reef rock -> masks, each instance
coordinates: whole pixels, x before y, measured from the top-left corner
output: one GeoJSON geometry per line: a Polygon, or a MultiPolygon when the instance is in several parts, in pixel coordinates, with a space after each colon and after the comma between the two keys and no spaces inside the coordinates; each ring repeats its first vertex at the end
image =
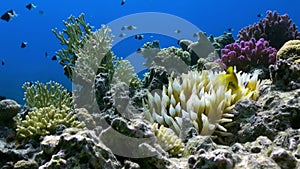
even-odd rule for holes
{"type": "Polygon", "coordinates": [[[5,99],[0,101],[0,124],[4,126],[11,126],[13,122],[13,117],[17,115],[17,114],[20,110],[20,106],[16,101],[8,99],[5,99]]]}

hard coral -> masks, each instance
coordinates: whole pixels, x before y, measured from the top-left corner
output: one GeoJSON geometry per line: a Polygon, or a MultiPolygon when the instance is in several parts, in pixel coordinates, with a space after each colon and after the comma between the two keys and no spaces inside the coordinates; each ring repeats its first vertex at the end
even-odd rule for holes
{"type": "Polygon", "coordinates": [[[276,56],[277,50],[274,48],[269,46],[269,42],[261,38],[257,41],[253,38],[252,37],[249,41],[245,41],[243,40],[239,42],[226,45],[224,49],[222,49],[222,53],[221,62],[227,67],[232,66],[236,66],[237,70],[248,71],[256,67],[264,67],[268,68],[269,64],[274,64],[276,61],[276,56]]]}
{"type": "Polygon", "coordinates": [[[73,78],[77,76],[81,77],[84,80],[89,83],[94,83],[95,77],[97,75],[98,69],[102,66],[104,59],[105,61],[105,56],[109,55],[111,47],[112,40],[111,29],[104,25],[102,25],[101,29],[91,33],[92,34],[88,35],[88,40],[86,40],[85,44],[75,52],[76,56],[78,57],[75,63],[74,69],[74,73],[73,78]]]}
{"type": "Polygon", "coordinates": [[[300,63],[300,40],[291,40],[287,42],[280,48],[280,49],[277,54],[277,58],[283,59],[296,64],[296,63],[300,63]]]}
{"type": "Polygon", "coordinates": [[[298,32],[298,27],[293,23],[292,25],[292,21],[287,14],[281,15],[279,15],[276,11],[272,12],[273,11],[267,11],[267,14],[265,18],[259,21],[259,23],[256,23],[250,26],[245,27],[241,30],[239,31],[238,36],[239,40],[251,40],[249,39],[254,38],[258,41],[261,37],[269,41],[271,46],[277,49],[277,50],[281,48],[283,44],[289,40],[298,39],[300,39],[300,32],[298,32]]]}
{"type": "Polygon", "coordinates": [[[64,73],[68,78],[72,80],[72,77],[73,69],[75,65],[75,61],[77,60],[77,56],[76,53],[80,47],[81,48],[84,45],[87,39],[87,35],[90,35],[92,32],[92,27],[88,24],[86,22],[84,16],[83,12],[79,17],[75,18],[75,17],[71,15],[67,20],[68,21],[64,21],[64,25],[67,27],[62,31],[64,32],[58,32],[57,29],[52,29],[52,31],[55,35],[60,41],[61,45],[67,45],[67,49],[62,49],[56,52],[56,54],[59,58],[60,59],[60,63],[64,68],[64,73]]]}
{"type": "Polygon", "coordinates": [[[168,87],[164,87],[160,94],[156,93],[152,94],[148,94],[147,104],[145,106],[145,115],[146,119],[153,123],[155,122],[170,128],[174,130],[180,137],[184,136],[183,129],[187,123],[191,123],[197,130],[200,135],[212,135],[214,132],[221,135],[227,135],[226,130],[223,126],[224,123],[231,122],[232,115],[230,111],[238,100],[248,98],[256,100],[258,96],[259,81],[257,79],[258,73],[253,74],[229,72],[230,73],[207,71],[205,70],[201,72],[195,71],[191,71],[181,76],[182,82],[181,84],[179,77],[174,80],[170,79],[168,87]]]}
{"type": "Polygon", "coordinates": [[[25,138],[38,138],[42,136],[53,134],[63,125],[67,128],[70,127],[74,127],[81,128],[85,125],[77,120],[77,116],[72,113],[68,107],[64,106],[60,108],[56,108],[52,105],[48,107],[36,108],[35,108],[30,112],[26,115],[25,120],[22,120],[18,125],[16,131],[17,129],[17,134],[20,138],[24,139],[25,138]]]}
{"type": "Polygon", "coordinates": [[[57,108],[61,108],[63,105],[69,107],[73,107],[73,99],[71,95],[68,91],[68,90],[58,83],[53,81],[51,81],[45,84],[39,82],[31,83],[33,82],[28,82],[24,83],[22,87],[23,87],[25,96],[24,99],[27,105],[31,108],[38,108],[47,107],[51,105],[55,105],[57,108]]]}

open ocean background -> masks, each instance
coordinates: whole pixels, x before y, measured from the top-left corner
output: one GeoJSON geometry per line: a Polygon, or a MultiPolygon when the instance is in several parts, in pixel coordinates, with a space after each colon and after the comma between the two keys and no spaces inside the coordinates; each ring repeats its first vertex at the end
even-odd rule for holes
{"type": "MultiPolygon", "coordinates": [[[[237,34],[240,29],[256,22],[260,19],[257,15],[261,13],[263,18],[267,10],[274,10],[278,11],[280,15],[287,13],[296,25],[300,26],[300,13],[299,8],[300,4],[299,0],[256,0],[251,1],[233,0],[222,1],[221,0],[126,0],[125,4],[121,7],[121,0],[96,0],[92,1],[74,0],[59,0],[37,1],[39,0],[25,1],[3,0],[0,3],[0,13],[1,15],[8,10],[12,9],[19,15],[8,22],[0,20],[0,60],[4,59],[5,65],[0,65],[0,96],[4,96],[23,104],[23,91],[22,86],[25,81],[34,81],[47,82],[51,80],[58,82],[71,90],[71,83],[63,73],[63,67],[56,61],[52,61],[51,59],[55,52],[62,48],[59,41],[52,32],[51,29],[56,28],[61,32],[65,27],[62,21],[67,19],[70,15],[77,17],[82,13],[85,13],[85,20],[93,26],[95,30],[101,27],[101,24],[107,24],[121,17],[136,13],[147,12],[158,12],[165,13],[177,16],[190,22],[209,35],[219,36],[229,28],[233,28],[232,34],[237,38],[237,34]],[[35,9],[29,10],[24,7],[31,2],[37,6],[35,9]],[[23,41],[28,42],[26,49],[20,46],[23,41]],[[49,57],[44,56],[46,51],[49,57]]],[[[140,40],[134,39],[134,36],[126,37],[112,49],[117,56],[124,58],[134,52],[146,42],[158,39],[161,43],[161,47],[175,46],[178,39],[160,35],[155,36],[145,35],[144,39],[140,40]]],[[[179,28],[174,27],[170,33],[175,35],[174,31],[179,28]]],[[[194,32],[190,32],[191,36],[185,38],[192,38],[194,32]]],[[[140,22],[147,22],[147,20],[142,20],[140,22]]],[[[171,27],[167,23],[165,27],[171,27]]],[[[141,60],[141,58],[137,58],[136,60],[141,60]]]]}

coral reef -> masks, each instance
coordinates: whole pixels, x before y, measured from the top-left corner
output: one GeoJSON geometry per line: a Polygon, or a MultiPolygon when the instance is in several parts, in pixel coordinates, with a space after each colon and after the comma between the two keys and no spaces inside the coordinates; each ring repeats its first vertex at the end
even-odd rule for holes
{"type": "Polygon", "coordinates": [[[89,83],[94,83],[95,77],[97,75],[98,71],[102,65],[104,59],[110,52],[111,45],[112,41],[111,29],[104,25],[102,25],[101,28],[94,32],[93,32],[86,37],[89,38],[85,41],[84,45],[75,52],[77,59],[75,62],[75,65],[73,70],[74,72],[73,79],[75,76],[79,76],[84,80],[89,83]]]}
{"type": "Polygon", "coordinates": [[[269,67],[270,73],[271,78],[273,83],[276,87],[277,89],[281,89],[282,90],[287,91],[300,88],[300,64],[294,64],[285,60],[279,59],[276,65],[272,65],[269,67]]]}
{"type": "Polygon", "coordinates": [[[217,133],[221,135],[228,135],[226,128],[224,128],[222,124],[230,122],[233,116],[230,112],[236,102],[241,99],[250,98],[256,100],[259,94],[259,82],[257,78],[257,72],[253,75],[241,72],[237,73],[233,72],[233,69],[228,69],[228,72],[221,72],[205,71],[199,72],[195,71],[191,71],[187,74],[181,76],[182,84],[179,78],[174,79],[170,78],[168,87],[163,87],[162,91],[148,94],[148,98],[145,105],[145,118],[153,123],[155,122],[170,128],[174,130],[179,137],[184,138],[186,134],[185,129],[189,123],[196,129],[198,134],[205,135],[210,135],[214,133],[217,133]],[[245,84],[249,84],[246,87],[245,84]]]}
{"type": "Polygon", "coordinates": [[[216,54],[210,55],[212,52],[213,54],[215,49],[213,45],[207,37],[205,33],[203,32],[198,32],[198,36],[199,38],[197,42],[192,42],[188,40],[179,40],[178,43],[182,48],[184,50],[189,52],[191,56],[190,63],[191,66],[196,64],[198,59],[201,58],[205,58],[209,60],[210,61],[212,61],[218,58],[218,56],[214,55],[216,54]]]}
{"type": "Polygon", "coordinates": [[[161,125],[160,126],[156,123],[155,122],[152,126],[152,129],[155,134],[158,143],[162,148],[164,150],[173,156],[182,156],[184,151],[184,145],[182,141],[174,132],[174,131],[161,125]]]}
{"type": "Polygon", "coordinates": [[[13,118],[13,117],[17,115],[20,110],[21,106],[16,102],[13,100],[9,99],[5,99],[0,101],[0,126],[8,126],[12,127],[14,123],[13,118]]]}
{"type": "Polygon", "coordinates": [[[243,40],[247,41],[251,39],[251,38],[255,38],[257,40],[261,39],[259,38],[263,38],[268,41],[269,41],[270,45],[278,50],[281,48],[284,43],[290,40],[300,39],[300,32],[298,32],[298,28],[292,21],[287,14],[281,15],[279,15],[277,11],[272,12],[270,10],[265,13],[267,14],[265,18],[254,24],[243,28],[239,31],[238,35],[239,41],[243,40]]]}
{"type": "Polygon", "coordinates": [[[53,81],[50,81],[45,84],[38,82],[33,83],[31,82],[27,82],[23,84],[24,94],[24,99],[27,105],[31,108],[37,108],[48,107],[52,105],[56,105],[54,106],[61,109],[64,105],[70,108],[73,107],[73,99],[71,95],[68,91],[68,90],[58,83],[53,81]]]}
{"type": "Polygon", "coordinates": [[[257,41],[253,38],[252,37],[249,41],[245,41],[243,40],[239,42],[226,45],[224,49],[222,49],[222,53],[221,62],[227,67],[232,66],[236,66],[237,70],[241,70],[247,72],[254,68],[257,68],[264,67],[266,70],[270,64],[274,64],[276,61],[276,55],[277,51],[276,49],[269,46],[269,42],[261,38],[257,41]]]}
{"type": "Polygon", "coordinates": [[[63,106],[60,108],[56,108],[52,105],[48,107],[36,108],[29,112],[24,121],[23,119],[19,125],[18,123],[17,129],[16,129],[18,137],[23,138],[21,139],[30,138],[39,139],[46,135],[54,134],[63,128],[75,127],[82,128],[85,124],[78,121],[76,115],[72,112],[71,112],[69,108],[65,106],[63,106]]]}
{"type": "Polygon", "coordinates": [[[286,61],[290,62],[297,64],[295,63],[300,63],[300,40],[291,40],[287,42],[280,48],[280,49],[277,53],[277,58],[279,59],[288,60],[286,61]]]}
{"type": "Polygon", "coordinates": [[[278,52],[277,55],[278,61],[277,59],[277,64],[273,65],[269,67],[271,79],[276,88],[279,89],[286,91],[300,88],[300,40],[292,40],[287,42],[286,42],[278,52]]]}
{"type": "Polygon", "coordinates": [[[87,39],[87,35],[93,34],[92,33],[92,27],[88,24],[86,23],[83,12],[79,17],[75,18],[75,17],[71,15],[67,20],[68,21],[64,21],[64,25],[67,27],[62,31],[64,32],[58,32],[57,29],[52,29],[52,31],[59,40],[61,45],[66,45],[67,47],[66,49],[62,49],[56,52],[56,54],[59,58],[60,59],[60,63],[64,68],[64,73],[71,81],[72,79],[72,75],[74,66],[77,59],[77,55],[76,54],[79,48],[83,47],[87,39]]]}
{"type": "Polygon", "coordinates": [[[114,74],[112,79],[112,83],[116,83],[123,82],[127,84],[129,86],[135,87],[139,87],[141,84],[141,83],[137,75],[134,71],[134,67],[131,65],[130,61],[126,60],[116,60],[114,71],[114,74]]]}
{"type": "Polygon", "coordinates": [[[244,143],[248,141],[254,141],[258,136],[264,135],[273,140],[279,132],[283,131],[290,128],[296,129],[300,128],[298,121],[300,120],[299,107],[300,109],[299,101],[300,89],[285,92],[277,91],[272,91],[270,85],[263,85],[265,89],[261,92],[261,96],[259,98],[256,103],[249,100],[245,100],[238,103],[236,105],[231,111],[234,115],[233,121],[230,125],[226,126],[227,130],[234,135],[225,139],[226,144],[234,143],[235,142],[244,143]]]}
{"type": "Polygon", "coordinates": [[[164,87],[162,86],[167,86],[169,81],[169,74],[165,68],[161,66],[152,66],[146,74],[145,72],[142,82],[142,88],[145,88],[149,90],[150,91],[152,91],[156,89],[160,89],[160,90],[164,87]]]}
{"type": "Polygon", "coordinates": [[[144,65],[149,69],[153,66],[157,66],[164,67],[169,74],[170,74],[175,71],[175,75],[180,75],[181,73],[185,73],[189,70],[189,66],[191,63],[191,58],[190,53],[179,48],[177,48],[173,46],[167,48],[161,49],[159,47],[159,42],[157,41],[153,41],[152,43],[148,43],[144,44],[142,48],[140,48],[142,56],[147,59],[146,63],[144,65]]]}
{"type": "Polygon", "coordinates": [[[40,168],[88,168],[111,169],[120,168],[120,164],[110,150],[104,145],[101,142],[97,144],[89,136],[89,132],[82,130],[75,130],[71,128],[58,136],[50,135],[52,136],[46,136],[41,143],[41,152],[37,155],[36,160],[40,165],[40,168]]]}
{"type": "Polygon", "coordinates": [[[233,33],[228,33],[224,32],[224,34],[220,36],[216,37],[215,37],[212,35],[209,36],[209,39],[213,46],[214,46],[215,50],[218,54],[221,59],[221,50],[227,45],[235,42],[235,40],[232,34],[233,33]]]}

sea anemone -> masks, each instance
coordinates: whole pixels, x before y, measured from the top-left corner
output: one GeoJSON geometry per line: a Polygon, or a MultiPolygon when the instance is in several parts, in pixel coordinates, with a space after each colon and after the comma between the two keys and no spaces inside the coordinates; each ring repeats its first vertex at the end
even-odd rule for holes
{"type": "Polygon", "coordinates": [[[223,124],[226,123],[231,122],[234,115],[230,111],[236,102],[245,98],[256,100],[259,95],[259,86],[258,73],[257,71],[252,74],[238,72],[237,74],[231,66],[226,72],[216,72],[204,70],[202,72],[194,71],[190,71],[186,74],[182,74],[181,77],[176,78],[173,80],[171,76],[167,87],[164,86],[161,93],[155,92],[154,94],[148,93],[148,99],[144,102],[145,118],[152,123],[157,123],[166,127],[173,129],[177,135],[181,137],[183,136],[182,129],[184,126],[183,120],[190,122],[200,135],[210,135],[215,133],[219,135],[228,136],[229,134],[223,124]]]}

